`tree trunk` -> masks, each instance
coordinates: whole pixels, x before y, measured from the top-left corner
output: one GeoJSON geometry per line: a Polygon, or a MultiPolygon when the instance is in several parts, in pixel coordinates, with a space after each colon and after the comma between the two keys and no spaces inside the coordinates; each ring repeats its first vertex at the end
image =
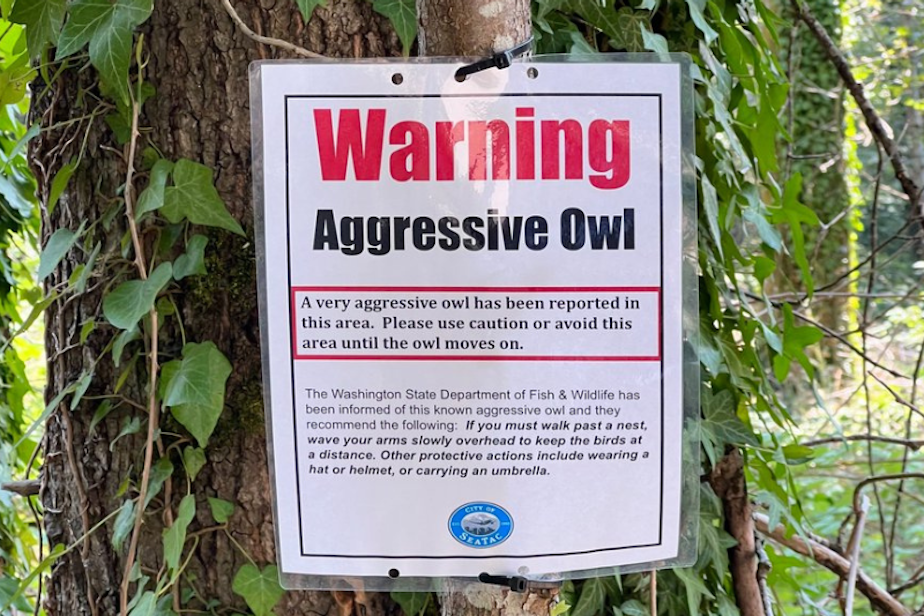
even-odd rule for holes
{"type": "MultiPolygon", "coordinates": [[[[229,523],[231,536],[260,564],[276,562],[263,414],[252,222],[248,62],[284,56],[275,49],[257,44],[237,30],[218,0],[158,0],[145,30],[144,49],[149,63],[144,75],[157,92],[143,107],[141,148],[151,144],[169,160],[189,158],[215,170],[215,183],[230,211],[249,233],[246,240],[223,233],[208,233],[207,276],[194,277],[175,298],[189,341],[214,341],[233,364],[223,415],[206,451],[209,460],[191,487],[200,504],[191,531],[213,525],[204,501],[207,495],[234,502],[237,507],[229,523]]],[[[71,545],[116,508],[140,483],[145,430],[115,440],[129,417],[145,418],[145,413],[122,403],[91,430],[91,420],[103,396],[111,395],[124,370],[129,374],[118,394],[136,401],[146,400],[146,350],[139,341],[129,345],[119,366],[114,366],[107,344],[117,332],[101,317],[102,292],[129,266],[119,249],[125,229],[122,213],[108,221],[125,179],[127,158],[100,114],[88,121],[59,124],[92,113],[97,101],[92,73],[77,66],[63,73],[45,96],[34,99],[32,115],[45,126],[60,125],[33,140],[30,151],[42,202],[47,205],[52,177],[86,143],[86,155],[55,209],[43,213],[43,239],[60,228],[76,229],[83,220],[90,227],[88,249],[99,241],[103,255],[85,294],[56,301],[46,312],[49,401],[92,368],[95,377],[83,401],[74,410],[63,405],[47,420],[41,496],[45,511],[44,525],[51,545],[71,545]],[[81,345],[81,327],[92,320],[98,326],[81,345]]],[[[374,12],[369,0],[328,0],[305,25],[292,0],[239,0],[234,3],[242,19],[258,33],[281,38],[330,57],[399,56],[402,47],[387,19],[374,12]]],[[[118,614],[125,551],[112,548],[112,520],[53,565],[44,603],[49,616],[102,616],[118,614]]],[[[529,36],[529,3],[525,0],[471,3],[459,0],[451,8],[440,2],[422,2],[422,48],[443,54],[481,54],[519,42],[529,36]]],[[[223,533],[203,533],[190,566],[197,598],[244,610],[244,603],[230,590],[232,577],[246,559],[223,533]]],[[[302,614],[395,614],[401,611],[387,594],[339,592],[288,592],[274,611],[279,616],[302,614]]],[[[548,613],[550,594],[511,596],[495,588],[444,595],[443,613],[548,613]]],[[[143,574],[162,567],[163,497],[148,508],[138,552],[143,574]]],[[[63,283],[86,258],[86,250],[73,249],[49,279],[49,287],[63,283]]],[[[180,332],[167,332],[161,348],[165,358],[180,354],[180,332]]],[[[175,507],[186,489],[181,473],[175,473],[169,502],[175,507]]],[[[176,429],[164,416],[162,430],[176,429]]]]}

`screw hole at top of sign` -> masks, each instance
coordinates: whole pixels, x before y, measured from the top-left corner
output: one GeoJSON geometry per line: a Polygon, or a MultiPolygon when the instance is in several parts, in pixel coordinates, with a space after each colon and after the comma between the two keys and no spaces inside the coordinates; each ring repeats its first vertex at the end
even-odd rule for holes
{"type": "Polygon", "coordinates": [[[393,579],[399,578],[400,574],[399,570],[393,568],[388,571],[388,576],[393,579]]]}
{"type": "Polygon", "coordinates": [[[392,75],[391,80],[394,85],[401,85],[403,82],[403,75],[400,73],[396,73],[392,75]]]}
{"type": "Polygon", "coordinates": [[[532,79],[536,79],[537,78],[539,74],[538,70],[534,67],[531,67],[527,69],[526,73],[528,78],[532,79]]]}

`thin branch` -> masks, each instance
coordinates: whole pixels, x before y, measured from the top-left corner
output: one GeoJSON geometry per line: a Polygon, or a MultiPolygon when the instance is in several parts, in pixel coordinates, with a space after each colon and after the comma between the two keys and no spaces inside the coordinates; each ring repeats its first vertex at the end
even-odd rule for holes
{"type": "Polygon", "coordinates": [[[857,519],[849,545],[848,553],[850,560],[850,567],[847,578],[846,601],[844,610],[845,616],[852,616],[857,574],[859,570],[861,545],[862,536],[870,506],[870,502],[868,498],[864,496],[861,501],[860,508],[856,511],[857,519]]]}
{"type": "MultiPolygon", "coordinates": [[[[844,580],[849,574],[850,563],[846,558],[818,542],[796,535],[788,536],[784,526],[780,525],[771,530],[769,526],[769,517],[757,513],[753,515],[757,531],[777,543],[813,560],[820,565],[828,569],[844,580]]],[[[911,611],[871,579],[861,568],[857,570],[857,589],[868,598],[873,607],[881,613],[888,616],[911,616],[911,611]]]]}
{"type": "Polygon", "coordinates": [[[891,162],[897,178],[913,209],[915,215],[922,214],[921,189],[909,175],[898,147],[890,135],[885,123],[878,114],[865,94],[863,87],[856,79],[843,54],[822,25],[803,2],[799,0],[790,0],[794,9],[818,41],[828,58],[834,65],[864,117],[865,122],[876,140],[886,152],[891,162]]]}
{"type": "Polygon", "coordinates": [[[230,0],[221,0],[223,6],[238,28],[243,34],[252,40],[259,43],[279,48],[296,54],[303,57],[312,58],[325,58],[325,56],[308,50],[302,47],[281,39],[260,35],[255,32],[245,24],[239,15],[231,4],[230,0]]]}
{"type": "Polygon", "coordinates": [[[27,480],[23,481],[13,481],[0,484],[0,490],[16,494],[22,497],[29,497],[38,495],[40,490],[40,480],[27,480]]]}
{"type": "Polygon", "coordinates": [[[893,369],[878,362],[870,357],[862,350],[850,342],[848,338],[831,329],[819,322],[798,311],[793,310],[793,316],[818,328],[826,335],[838,340],[863,359],[870,364],[898,378],[908,379],[909,377],[898,372],[893,369]]]}
{"type": "Polygon", "coordinates": [[[881,482],[888,481],[908,479],[924,479],[924,473],[918,472],[905,473],[885,474],[868,477],[860,481],[855,488],[853,497],[854,509],[858,509],[860,505],[860,498],[862,489],[868,485],[874,485],[881,482]]]}
{"type": "Polygon", "coordinates": [[[877,381],[892,395],[896,402],[923,417],[924,417],[924,412],[915,405],[906,400],[894,390],[884,381],[873,372],[869,372],[869,375],[873,377],[877,381]]]}
{"type": "Polygon", "coordinates": [[[800,443],[801,446],[811,447],[821,445],[837,443],[842,443],[848,441],[868,441],[885,443],[899,445],[906,447],[912,451],[916,451],[924,446],[924,439],[919,440],[907,439],[865,434],[860,435],[838,436],[816,439],[800,443]]]}

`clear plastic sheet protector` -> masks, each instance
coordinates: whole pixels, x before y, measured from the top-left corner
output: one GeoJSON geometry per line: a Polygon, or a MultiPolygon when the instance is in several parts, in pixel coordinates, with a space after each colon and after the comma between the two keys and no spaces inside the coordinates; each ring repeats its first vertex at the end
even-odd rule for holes
{"type": "Polygon", "coordinates": [[[685,55],[621,55],[537,57],[456,81],[460,60],[254,63],[251,81],[255,205],[267,432],[280,577],[286,588],[363,588],[369,590],[439,590],[448,578],[475,579],[482,573],[548,582],[691,564],[695,560],[698,507],[698,365],[693,354],[697,325],[695,192],[692,87],[685,55]]]}

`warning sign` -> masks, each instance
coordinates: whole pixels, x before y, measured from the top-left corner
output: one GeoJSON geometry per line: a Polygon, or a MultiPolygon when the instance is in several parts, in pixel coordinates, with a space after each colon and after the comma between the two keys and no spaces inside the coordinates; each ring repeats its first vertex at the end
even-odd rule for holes
{"type": "Polygon", "coordinates": [[[664,560],[677,556],[680,537],[682,393],[682,177],[681,64],[520,64],[455,81],[455,64],[261,64],[254,78],[255,155],[262,166],[257,192],[261,211],[262,317],[281,571],[290,574],[416,577],[546,574],[664,560]]]}

